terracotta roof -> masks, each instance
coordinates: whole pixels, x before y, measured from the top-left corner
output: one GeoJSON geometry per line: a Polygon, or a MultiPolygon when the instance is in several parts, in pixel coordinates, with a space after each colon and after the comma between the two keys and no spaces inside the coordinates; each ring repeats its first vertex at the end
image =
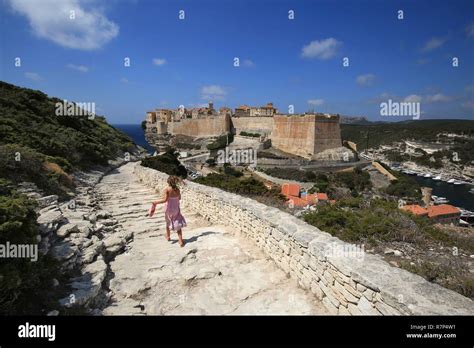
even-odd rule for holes
{"type": "Polygon", "coordinates": [[[282,185],[281,189],[281,193],[286,196],[290,196],[299,197],[300,193],[300,186],[297,184],[290,183],[286,183],[282,185]]]}
{"type": "Polygon", "coordinates": [[[460,214],[460,210],[457,208],[451,205],[445,204],[440,205],[429,206],[428,209],[428,215],[430,218],[438,216],[448,215],[455,214],[460,214]]]}
{"type": "Polygon", "coordinates": [[[317,196],[318,200],[328,200],[328,197],[326,193],[317,193],[317,196]]]}
{"type": "Polygon", "coordinates": [[[422,215],[426,215],[428,214],[428,210],[424,208],[419,205],[406,205],[399,208],[405,211],[411,212],[412,214],[421,216],[422,215]]]}
{"type": "Polygon", "coordinates": [[[246,105],[242,105],[238,107],[235,109],[249,110],[250,108],[250,107],[246,105]]]}
{"type": "Polygon", "coordinates": [[[288,201],[287,202],[288,204],[293,203],[294,206],[299,207],[304,207],[308,205],[309,204],[313,204],[304,199],[297,197],[292,197],[290,196],[288,201]]]}

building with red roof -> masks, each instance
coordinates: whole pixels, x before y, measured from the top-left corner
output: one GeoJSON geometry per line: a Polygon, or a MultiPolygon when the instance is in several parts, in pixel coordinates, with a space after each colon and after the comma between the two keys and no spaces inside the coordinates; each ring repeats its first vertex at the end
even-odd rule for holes
{"type": "Polygon", "coordinates": [[[458,208],[451,205],[445,204],[439,205],[428,206],[428,217],[440,223],[451,223],[458,224],[460,217],[461,213],[458,208]]]}
{"type": "Polygon", "coordinates": [[[410,212],[415,215],[420,216],[426,216],[430,219],[436,222],[446,224],[452,223],[458,225],[461,213],[459,209],[451,205],[446,204],[436,205],[431,205],[426,208],[413,204],[415,205],[405,205],[399,209],[410,212]]]}
{"type": "Polygon", "coordinates": [[[313,205],[317,204],[321,202],[328,202],[329,199],[326,193],[305,193],[301,194],[301,188],[299,184],[291,183],[286,183],[281,186],[281,193],[288,198],[287,202],[290,206],[299,207],[305,207],[309,205],[313,205]]]}

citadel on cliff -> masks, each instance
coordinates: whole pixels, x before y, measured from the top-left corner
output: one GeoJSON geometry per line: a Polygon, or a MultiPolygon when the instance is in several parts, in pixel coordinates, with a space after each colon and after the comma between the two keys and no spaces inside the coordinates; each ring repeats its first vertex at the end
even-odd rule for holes
{"type": "Polygon", "coordinates": [[[229,133],[237,135],[248,133],[259,135],[261,142],[270,141],[272,147],[287,153],[309,159],[317,159],[320,154],[328,150],[336,150],[331,152],[332,159],[342,159],[333,157],[338,157],[345,152],[337,150],[342,148],[339,120],[339,115],[333,115],[317,113],[293,115],[282,114],[270,103],[260,107],[252,107],[245,105],[237,107],[234,112],[229,107],[221,107],[218,112],[214,108],[213,103],[209,102],[207,107],[187,109],[182,106],[175,110],[169,109],[157,109],[146,113],[146,133],[158,136],[175,135],[183,135],[198,138],[215,137],[229,133]]]}

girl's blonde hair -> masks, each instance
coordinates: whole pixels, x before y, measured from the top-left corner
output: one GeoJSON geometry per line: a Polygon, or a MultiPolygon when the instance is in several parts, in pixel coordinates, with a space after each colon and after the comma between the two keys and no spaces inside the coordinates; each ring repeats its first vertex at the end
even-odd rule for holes
{"type": "Polygon", "coordinates": [[[182,180],[178,177],[173,175],[170,175],[167,180],[168,185],[174,190],[179,190],[179,185],[181,181],[182,180]]]}

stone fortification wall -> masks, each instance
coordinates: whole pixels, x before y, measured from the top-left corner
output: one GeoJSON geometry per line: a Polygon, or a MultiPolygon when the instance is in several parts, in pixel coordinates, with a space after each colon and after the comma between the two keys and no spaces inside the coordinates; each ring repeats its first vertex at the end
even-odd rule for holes
{"type": "MultiPolygon", "coordinates": [[[[314,227],[291,215],[249,199],[214,188],[190,182],[182,189],[182,204],[195,211],[214,223],[228,225],[234,232],[252,240],[283,270],[299,283],[301,287],[313,293],[332,314],[353,315],[361,314],[376,315],[436,315],[474,314],[474,302],[452,291],[428,282],[421,277],[389,265],[378,256],[366,253],[314,227]]],[[[143,167],[137,164],[134,170],[141,182],[151,187],[164,186],[168,175],[152,169],[143,167]]]]}
{"type": "Polygon", "coordinates": [[[338,148],[342,146],[339,123],[339,118],[334,116],[330,118],[323,116],[312,115],[296,116],[289,116],[284,115],[280,116],[274,116],[274,128],[271,135],[272,145],[280,150],[310,159],[314,159],[315,155],[329,149],[338,148]]]}
{"type": "Polygon", "coordinates": [[[168,132],[171,134],[180,134],[195,137],[211,137],[218,136],[225,133],[230,131],[230,117],[227,115],[223,116],[209,116],[197,119],[184,119],[178,122],[172,122],[168,123],[168,132]]]}
{"type": "Polygon", "coordinates": [[[274,121],[275,123],[271,138],[272,140],[272,146],[286,152],[310,159],[314,153],[315,141],[315,117],[311,115],[306,115],[304,116],[274,116],[274,121]]]}
{"type": "Polygon", "coordinates": [[[270,135],[273,129],[274,123],[273,117],[232,117],[231,122],[232,120],[232,127],[233,133],[238,135],[242,131],[250,133],[257,133],[263,135],[270,135]]]}
{"type": "Polygon", "coordinates": [[[314,154],[319,153],[328,149],[332,149],[337,148],[342,146],[341,134],[339,122],[339,117],[333,117],[329,119],[323,116],[315,116],[315,121],[314,150],[314,154]]]}

